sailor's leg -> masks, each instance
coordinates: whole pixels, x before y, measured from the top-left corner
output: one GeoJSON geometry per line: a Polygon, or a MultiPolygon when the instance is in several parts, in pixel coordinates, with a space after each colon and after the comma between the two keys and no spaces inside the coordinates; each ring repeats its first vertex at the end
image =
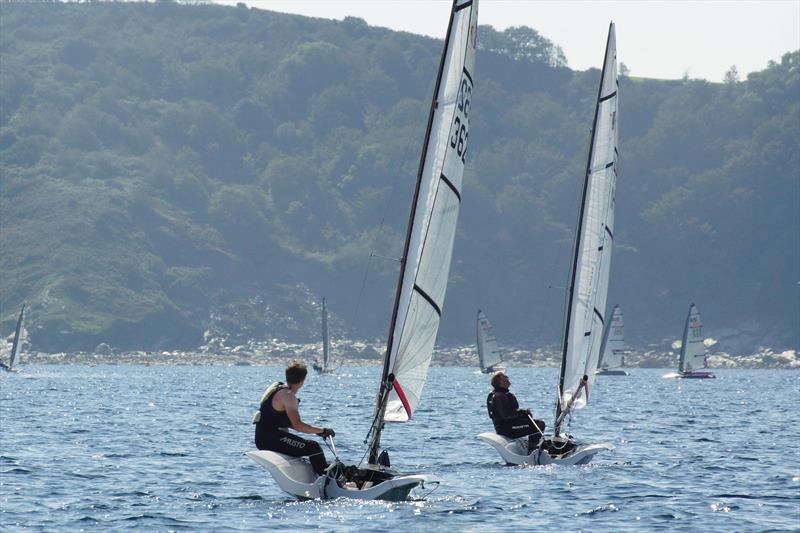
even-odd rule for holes
{"type": "Polygon", "coordinates": [[[309,445],[309,451],[310,453],[309,458],[314,469],[317,474],[320,475],[324,474],[328,467],[329,466],[323,451],[317,442],[306,440],[309,445]]]}
{"type": "Polygon", "coordinates": [[[324,454],[319,444],[316,442],[302,438],[285,431],[278,430],[270,432],[266,449],[294,457],[309,457],[311,463],[314,470],[317,475],[323,475],[328,466],[324,454]]]}
{"type": "Polygon", "coordinates": [[[531,417],[533,424],[534,433],[529,434],[528,439],[528,454],[537,449],[541,442],[544,437],[543,432],[545,426],[544,422],[538,419],[534,419],[531,417]]]}

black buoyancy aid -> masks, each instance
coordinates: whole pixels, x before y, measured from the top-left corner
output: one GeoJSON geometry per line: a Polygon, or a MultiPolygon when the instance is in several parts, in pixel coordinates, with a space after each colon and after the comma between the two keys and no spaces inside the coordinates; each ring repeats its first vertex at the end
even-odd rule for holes
{"type": "Polygon", "coordinates": [[[255,423],[258,430],[267,431],[282,428],[291,428],[291,423],[286,412],[276,411],[272,405],[272,401],[276,393],[283,389],[290,388],[282,382],[275,382],[267,389],[263,395],[259,410],[260,417],[255,423]]]}
{"type": "Polygon", "coordinates": [[[486,405],[489,417],[494,420],[500,416],[495,407],[495,395],[502,395],[502,397],[496,398],[500,401],[507,403],[506,408],[509,413],[515,413],[519,407],[516,397],[507,390],[509,389],[496,389],[488,394],[486,401],[486,405]]]}
{"type": "Polygon", "coordinates": [[[488,414],[491,419],[494,419],[496,415],[495,414],[493,406],[494,392],[495,391],[491,391],[488,395],[486,399],[486,406],[488,414]]]}

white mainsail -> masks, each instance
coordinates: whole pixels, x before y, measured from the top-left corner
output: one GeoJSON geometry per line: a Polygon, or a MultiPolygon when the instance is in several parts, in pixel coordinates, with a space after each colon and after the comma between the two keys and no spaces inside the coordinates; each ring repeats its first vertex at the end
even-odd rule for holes
{"type": "Polygon", "coordinates": [[[706,351],[702,329],[703,326],[698,308],[692,302],[688,313],[683,334],[680,356],[679,369],[680,372],[688,372],[706,367],[706,351]]]}
{"type": "Polygon", "coordinates": [[[329,346],[328,327],[327,322],[328,316],[325,302],[325,298],[323,296],[322,305],[322,335],[323,351],[322,370],[323,372],[327,371],[329,355],[329,346]]]}
{"type": "Polygon", "coordinates": [[[15,360],[21,351],[22,343],[22,332],[25,303],[23,305],[19,315],[16,327],[9,359],[8,367],[9,371],[13,367],[15,360]]]}
{"type": "Polygon", "coordinates": [[[372,454],[376,453],[383,421],[408,421],[419,404],[426,379],[440,320],[448,278],[457,221],[468,140],[477,34],[477,0],[454,0],[422,152],[389,334],[382,378],[376,408],[375,431],[371,445],[372,454]],[[388,388],[388,398],[383,399],[388,388]]]}
{"type": "Polygon", "coordinates": [[[502,362],[502,357],[498,347],[496,339],[492,332],[492,326],[484,311],[478,310],[476,329],[477,329],[477,344],[479,359],[479,363],[482,371],[486,371],[502,362]]]}
{"type": "Polygon", "coordinates": [[[620,368],[624,366],[624,326],[623,315],[619,305],[615,305],[612,312],[611,320],[608,324],[604,336],[603,348],[601,352],[601,357],[597,368],[605,369],[620,368]]]}
{"type": "Polygon", "coordinates": [[[599,90],[575,243],[564,335],[557,416],[571,408],[583,408],[586,403],[586,395],[574,395],[586,375],[587,386],[593,383],[600,350],[609,277],[614,225],[614,197],[617,174],[618,150],[618,89],[615,32],[612,22],[609,29],[606,51],[599,90]]]}

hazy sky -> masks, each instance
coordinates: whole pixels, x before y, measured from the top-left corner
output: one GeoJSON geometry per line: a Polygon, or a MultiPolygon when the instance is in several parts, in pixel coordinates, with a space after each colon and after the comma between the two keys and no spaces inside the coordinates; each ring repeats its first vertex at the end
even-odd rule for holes
{"type": "MultiPolygon", "coordinates": [[[[735,65],[743,79],[748,72],[764,69],[770,59],[778,61],[784,53],[800,49],[800,0],[721,1],[655,0],[602,1],[480,0],[479,24],[487,24],[501,30],[511,26],[523,25],[530,26],[562,48],[571,68],[580,70],[601,65],[608,23],[612,19],[617,25],[618,59],[627,65],[634,76],[676,79],[687,73],[691,77],[720,81],[731,65],[735,65]]],[[[444,38],[451,0],[244,0],[248,5],[263,9],[334,19],[356,15],[372,25],[444,38]]],[[[217,0],[218,3],[235,4],[237,0],[217,0]]]]}

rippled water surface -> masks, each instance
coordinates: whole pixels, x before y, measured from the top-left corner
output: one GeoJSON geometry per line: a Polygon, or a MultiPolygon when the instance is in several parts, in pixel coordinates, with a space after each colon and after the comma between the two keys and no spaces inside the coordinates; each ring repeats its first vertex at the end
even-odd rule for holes
{"type": "MultiPolygon", "coordinates": [[[[202,531],[293,529],[405,531],[420,527],[458,531],[510,530],[609,531],[800,531],[800,417],[797,371],[720,370],[716,380],[664,380],[665,370],[633,369],[628,377],[600,377],[591,392],[591,405],[574,416],[571,431],[580,441],[613,443],[615,450],[598,455],[590,465],[579,467],[504,467],[495,451],[474,436],[491,428],[483,406],[489,389],[486,376],[467,368],[432,368],[422,406],[411,423],[387,427],[383,439],[398,470],[436,473],[444,483],[422,500],[399,503],[342,501],[296,501],[280,491],[268,474],[242,454],[253,447],[250,418],[264,388],[283,373],[279,367],[163,366],[23,366],[20,373],[0,375],[0,531],[44,530],[49,531],[87,530],[202,531]]],[[[352,462],[362,457],[379,371],[378,367],[341,367],[334,375],[310,375],[301,391],[301,413],[306,421],[335,428],[339,455],[352,462]]],[[[522,404],[550,423],[557,369],[510,369],[512,388],[522,404]]]]}

